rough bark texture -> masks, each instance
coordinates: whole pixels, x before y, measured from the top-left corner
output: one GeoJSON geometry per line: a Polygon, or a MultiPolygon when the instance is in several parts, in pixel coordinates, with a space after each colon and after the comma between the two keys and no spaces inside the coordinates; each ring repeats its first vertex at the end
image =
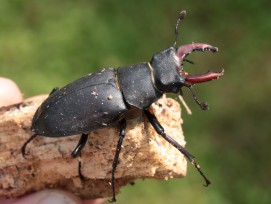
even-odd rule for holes
{"type": "MultiPolygon", "coordinates": [[[[103,129],[91,133],[88,142],[82,152],[80,158],[75,159],[71,158],[70,154],[78,142],[80,135],[61,138],[51,138],[39,136],[27,146],[27,159],[24,159],[21,154],[21,147],[28,138],[33,134],[30,129],[33,115],[37,108],[47,96],[43,95],[29,99],[20,104],[13,106],[0,108],[0,197],[17,197],[46,188],[57,188],[67,190],[73,192],[83,198],[87,198],[108,197],[112,196],[110,182],[113,158],[115,153],[119,131],[117,126],[103,129]],[[82,172],[86,180],[81,181],[78,175],[78,163],[79,159],[82,163],[82,172]]],[[[123,143],[118,166],[115,174],[117,191],[122,186],[136,179],[143,178],[165,179],[185,176],[186,172],[186,161],[182,154],[164,140],[161,136],[157,135],[142,113],[138,117],[127,121],[127,133],[123,143]]],[[[178,103],[172,99],[164,97],[155,103],[150,108],[164,127],[167,134],[171,136],[184,147],[185,143],[181,126],[182,120],[180,114],[180,107],[178,103]]]]}

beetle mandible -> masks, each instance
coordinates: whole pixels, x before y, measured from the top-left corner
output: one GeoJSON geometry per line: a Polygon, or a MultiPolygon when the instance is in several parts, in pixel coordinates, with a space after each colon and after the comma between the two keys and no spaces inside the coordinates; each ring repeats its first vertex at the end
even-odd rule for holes
{"type": "Polygon", "coordinates": [[[146,117],[157,133],[163,137],[168,142],[180,151],[195,167],[199,172],[205,181],[205,186],[209,186],[210,182],[203,173],[191,154],[173,139],[165,133],[163,128],[154,115],[148,109],[151,104],[160,98],[165,93],[170,93],[181,94],[181,88],[184,86],[189,88],[196,103],[204,110],[208,108],[207,104],[199,102],[192,90],[192,86],[197,83],[205,82],[216,79],[223,75],[224,71],[214,72],[209,71],[205,74],[199,75],[191,75],[184,71],[183,66],[185,61],[192,62],[185,59],[192,51],[206,51],[217,52],[219,48],[203,43],[194,43],[176,47],[176,42],[178,38],[178,30],[179,24],[186,14],[186,11],[181,11],[178,18],[175,29],[175,34],[176,38],[173,46],[165,50],[154,55],[150,62],[134,64],[129,66],[116,68],[107,68],[100,71],[85,76],[67,85],[60,89],[56,88],[52,91],[48,98],[40,105],[35,114],[32,121],[32,131],[35,133],[26,141],[22,147],[22,155],[26,156],[26,147],[29,142],[39,135],[47,137],[65,137],[78,134],[82,134],[79,143],[71,154],[72,157],[77,157],[87,141],[89,132],[99,129],[118,124],[120,129],[119,138],[112,166],[111,184],[113,196],[111,202],[116,201],[115,194],[115,171],[117,166],[122,143],[125,136],[126,122],[125,116],[129,113],[130,110],[136,108],[143,111],[146,117]]]}

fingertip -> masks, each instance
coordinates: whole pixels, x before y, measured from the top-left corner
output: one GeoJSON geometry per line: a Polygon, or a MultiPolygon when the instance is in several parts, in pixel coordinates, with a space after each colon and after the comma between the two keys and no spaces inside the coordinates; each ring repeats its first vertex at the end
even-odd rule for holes
{"type": "Polygon", "coordinates": [[[84,199],[83,204],[102,204],[106,203],[106,199],[104,198],[97,198],[99,199],[91,200],[85,200],[84,199]]]}
{"type": "Polygon", "coordinates": [[[71,193],[66,191],[55,189],[46,189],[48,190],[44,190],[22,197],[22,198],[3,200],[3,202],[0,198],[0,204],[51,204],[103,204],[107,201],[103,198],[102,198],[91,200],[82,200],[78,197],[71,193]]]}
{"type": "Polygon", "coordinates": [[[20,199],[19,199],[15,202],[12,204],[53,204],[51,203],[58,204],[81,204],[83,203],[81,199],[71,193],[65,191],[52,189],[53,190],[43,190],[26,196],[20,199]]]}
{"type": "Polygon", "coordinates": [[[6,106],[22,102],[23,98],[21,93],[20,90],[16,84],[16,83],[11,80],[6,78],[0,77],[0,107],[2,106],[6,106]]]}

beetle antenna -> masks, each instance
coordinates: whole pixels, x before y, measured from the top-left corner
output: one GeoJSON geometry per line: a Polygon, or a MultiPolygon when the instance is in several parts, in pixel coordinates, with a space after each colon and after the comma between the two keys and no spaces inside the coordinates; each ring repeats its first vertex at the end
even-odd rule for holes
{"type": "Polygon", "coordinates": [[[177,20],[175,28],[175,41],[173,47],[177,48],[176,47],[176,46],[179,34],[178,30],[179,26],[181,20],[184,19],[185,15],[186,15],[186,11],[184,10],[185,11],[181,11],[179,14],[178,20],[177,20]]]}
{"type": "Polygon", "coordinates": [[[208,110],[209,108],[207,103],[201,102],[198,100],[192,89],[192,86],[186,85],[189,90],[191,91],[194,101],[200,106],[202,110],[208,110]]]}
{"type": "Polygon", "coordinates": [[[192,61],[187,59],[183,59],[183,61],[185,61],[189,63],[194,65],[195,63],[192,61]]]}

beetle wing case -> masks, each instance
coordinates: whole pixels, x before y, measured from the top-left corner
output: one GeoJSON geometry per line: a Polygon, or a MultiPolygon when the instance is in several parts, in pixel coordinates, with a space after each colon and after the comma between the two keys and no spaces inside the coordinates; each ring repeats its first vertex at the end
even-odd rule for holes
{"type": "Polygon", "coordinates": [[[127,110],[122,94],[118,88],[115,79],[115,71],[112,67],[98,72],[90,74],[81,78],[53,93],[46,99],[36,112],[33,118],[32,124],[32,128],[37,134],[52,137],[59,137],[82,133],[85,133],[117,123],[119,120],[127,110]]]}

